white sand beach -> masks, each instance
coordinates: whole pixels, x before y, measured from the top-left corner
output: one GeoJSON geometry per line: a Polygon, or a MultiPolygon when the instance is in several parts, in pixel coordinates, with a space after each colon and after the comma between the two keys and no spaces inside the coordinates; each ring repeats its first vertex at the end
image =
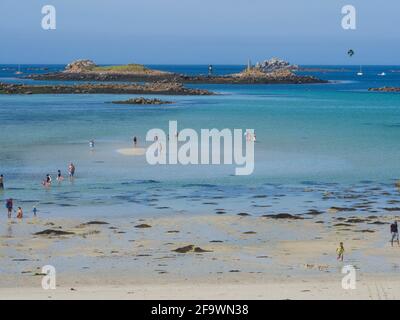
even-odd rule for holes
{"type": "Polygon", "coordinates": [[[137,147],[135,148],[125,148],[119,149],[116,151],[120,154],[127,156],[141,156],[145,154],[146,150],[145,148],[141,148],[137,147]]]}
{"type": "MultiPolygon", "coordinates": [[[[397,273],[400,246],[391,247],[387,235],[388,224],[373,224],[370,232],[359,232],[365,230],[362,223],[354,223],[348,227],[338,226],[333,215],[327,223],[318,223],[318,218],[299,220],[278,220],[260,217],[223,215],[187,216],[177,216],[142,219],[111,219],[104,221],[91,221],[76,219],[47,219],[33,218],[1,224],[1,250],[0,299],[243,299],[397,299],[400,295],[400,277],[397,273]],[[45,265],[53,265],[56,270],[56,290],[44,290],[41,286],[42,279],[41,268],[45,265]],[[353,265],[356,269],[356,289],[342,289],[342,280],[345,275],[341,272],[344,265],[353,265]],[[343,241],[346,250],[344,262],[337,261],[335,250],[339,241],[343,241]],[[37,235],[33,234],[45,230],[54,230],[48,235],[37,235]],[[72,233],[58,236],[57,231],[72,233]]],[[[389,222],[393,216],[379,217],[381,223],[389,222]]]]}

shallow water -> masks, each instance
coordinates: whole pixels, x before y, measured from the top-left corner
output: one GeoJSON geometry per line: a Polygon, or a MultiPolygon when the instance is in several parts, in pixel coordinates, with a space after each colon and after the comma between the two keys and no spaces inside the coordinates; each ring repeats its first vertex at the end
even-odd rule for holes
{"type": "MultiPolygon", "coordinates": [[[[175,104],[163,106],[147,106],[113,105],[105,102],[129,98],[133,95],[27,95],[0,96],[0,121],[1,125],[0,146],[0,172],[5,175],[6,190],[0,194],[1,199],[12,197],[28,211],[34,205],[47,214],[119,214],[167,214],[177,212],[200,214],[205,212],[224,211],[228,213],[248,212],[257,215],[281,212],[303,213],[312,208],[325,210],[331,206],[352,206],[360,202],[358,198],[350,199],[342,198],[352,190],[356,190],[357,196],[376,201],[365,213],[381,214],[390,200],[398,200],[398,192],[394,186],[394,180],[400,176],[398,142],[400,138],[400,95],[367,92],[368,87],[386,86],[400,86],[400,73],[391,71],[400,69],[394,66],[370,66],[364,68],[364,77],[356,77],[357,67],[345,66],[350,72],[312,73],[316,76],[336,81],[328,84],[301,85],[196,85],[222,94],[217,96],[197,97],[167,96],[175,104]],[[132,136],[138,136],[140,145],[144,145],[146,132],[153,128],[167,129],[169,120],[178,120],[178,129],[225,128],[254,128],[257,135],[255,172],[249,176],[234,176],[234,166],[183,166],[179,165],[153,166],[147,164],[144,157],[130,157],[119,154],[115,150],[131,147],[132,136]],[[60,184],[54,183],[50,189],[44,189],[40,184],[48,172],[55,178],[58,168],[65,174],[69,161],[75,162],[77,168],[76,179],[72,184],[67,179],[60,184]],[[89,150],[88,142],[92,138],[97,142],[94,151],[89,150]],[[110,206],[129,209],[117,213],[110,206]],[[376,75],[383,71],[388,74],[385,78],[376,75]],[[327,192],[333,193],[330,197],[323,196],[327,192]]],[[[206,66],[157,66],[161,69],[190,73],[205,73],[206,66]]],[[[14,77],[13,66],[0,66],[0,81],[25,82],[14,77]]],[[[213,66],[217,73],[237,72],[241,66],[213,66]]],[[[63,66],[50,66],[51,71],[63,66]]],[[[22,71],[27,72],[28,66],[22,66],[22,71]]]]}

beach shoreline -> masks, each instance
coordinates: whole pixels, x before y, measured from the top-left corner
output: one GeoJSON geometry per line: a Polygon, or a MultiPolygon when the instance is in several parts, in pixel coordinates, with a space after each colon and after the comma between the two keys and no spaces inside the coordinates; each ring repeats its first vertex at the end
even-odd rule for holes
{"type": "MultiPolygon", "coordinates": [[[[1,249],[0,299],[224,299],[394,299],[400,295],[400,279],[396,273],[396,261],[400,248],[396,243],[393,248],[388,241],[387,225],[374,226],[375,233],[359,233],[360,227],[323,226],[314,218],[300,220],[263,218],[262,217],[221,215],[187,216],[177,214],[165,217],[131,218],[114,218],[89,221],[83,218],[27,218],[21,221],[14,220],[8,221],[8,235],[1,236],[1,249]],[[43,290],[40,285],[43,278],[42,269],[46,265],[55,266],[57,285],[57,290],[43,290]],[[348,265],[355,267],[358,287],[354,290],[342,289],[342,268],[348,265]],[[343,241],[346,249],[344,262],[337,261],[335,250],[339,241],[343,241]]],[[[393,216],[379,218],[383,221],[393,220],[393,216]]]]}
{"type": "Polygon", "coordinates": [[[335,277],[319,277],[287,280],[277,278],[248,283],[244,281],[227,281],[215,283],[207,283],[189,280],[184,283],[171,283],[125,284],[121,285],[111,284],[60,286],[53,290],[45,290],[41,288],[39,283],[37,287],[16,287],[0,288],[0,300],[34,300],[38,299],[59,300],[100,300],[104,299],[113,300],[244,300],[365,300],[398,300],[400,293],[400,278],[397,274],[390,279],[381,275],[367,275],[356,281],[356,289],[343,289],[341,285],[341,275],[339,274],[335,277]]]}

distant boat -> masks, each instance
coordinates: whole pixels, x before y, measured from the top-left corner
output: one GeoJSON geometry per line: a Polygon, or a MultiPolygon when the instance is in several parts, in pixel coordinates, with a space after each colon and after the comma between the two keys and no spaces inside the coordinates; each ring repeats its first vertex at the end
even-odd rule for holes
{"type": "Polygon", "coordinates": [[[386,76],[386,73],[384,72],[382,72],[377,75],[379,76],[386,76]]]}
{"type": "Polygon", "coordinates": [[[360,65],[360,69],[358,73],[356,74],[359,76],[363,76],[362,68],[360,65]]]}
{"type": "Polygon", "coordinates": [[[24,74],[23,73],[21,70],[20,65],[18,65],[18,71],[15,72],[16,75],[24,74]]]}

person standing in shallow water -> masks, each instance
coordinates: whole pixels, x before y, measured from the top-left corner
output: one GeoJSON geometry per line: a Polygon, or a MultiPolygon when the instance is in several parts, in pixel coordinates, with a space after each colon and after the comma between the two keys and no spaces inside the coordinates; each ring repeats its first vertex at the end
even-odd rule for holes
{"type": "Polygon", "coordinates": [[[393,246],[393,242],[396,241],[400,246],[399,239],[398,228],[397,221],[394,221],[394,223],[390,225],[390,231],[392,236],[391,239],[391,246],[393,246]]]}
{"type": "Polygon", "coordinates": [[[22,219],[23,217],[23,211],[21,207],[18,207],[17,216],[18,219],[22,219]]]}
{"type": "Polygon", "coordinates": [[[0,176],[0,190],[4,190],[4,177],[2,173],[0,176]]]}
{"type": "Polygon", "coordinates": [[[11,218],[11,216],[13,209],[13,198],[12,200],[11,198],[7,200],[6,205],[7,210],[8,214],[8,218],[11,218]]]}
{"type": "Polygon", "coordinates": [[[74,177],[75,171],[75,167],[73,163],[71,162],[69,166],[68,165],[68,170],[70,179],[72,179],[74,177]]]}
{"type": "Polygon", "coordinates": [[[60,184],[62,182],[64,178],[63,177],[60,169],[59,171],[58,169],[57,174],[57,180],[60,184]]]}
{"type": "Polygon", "coordinates": [[[137,137],[135,136],[133,138],[133,142],[135,148],[137,145],[137,137]]]}

